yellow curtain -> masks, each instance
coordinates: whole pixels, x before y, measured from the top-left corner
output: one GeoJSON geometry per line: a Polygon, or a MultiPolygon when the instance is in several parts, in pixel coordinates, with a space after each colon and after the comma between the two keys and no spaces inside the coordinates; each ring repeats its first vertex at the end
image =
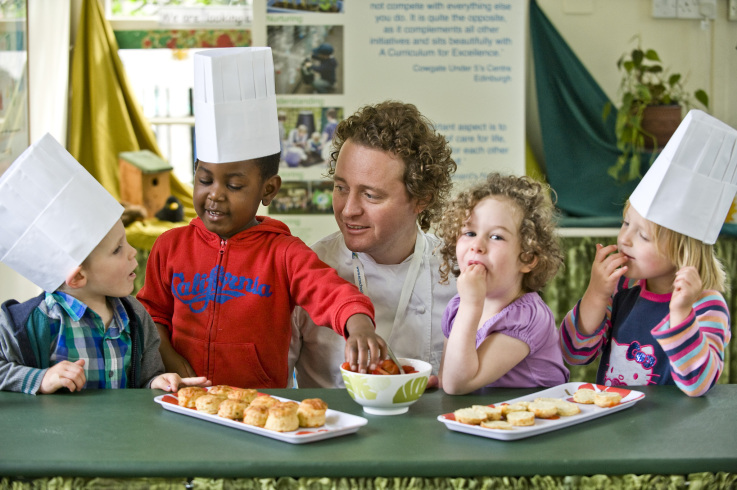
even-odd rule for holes
{"type": "Polygon", "coordinates": [[[526,141],[525,156],[525,174],[530,177],[538,181],[542,182],[546,182],[546,178],[544,173],[541,169],[539,164],[534,154],[530,145],[529,141],[526,141]]]}
{"type": "MultiPolygon", "coordinates": [[[[146,149],[161,156],[154,134],[132,92],[122,63],[118,55],[118,46],[111,27],[98,0],[83,0],[77,36],[72,59],[71,81],[72,91],[68,150],[114,197],[120,198],[118,155],[124,151],[136,151],[146,149]]],[[[192,200],[192,189],[171,175],[171,193],[183,202],[186,217],[191,218],[195,216],[192,200]]]]}

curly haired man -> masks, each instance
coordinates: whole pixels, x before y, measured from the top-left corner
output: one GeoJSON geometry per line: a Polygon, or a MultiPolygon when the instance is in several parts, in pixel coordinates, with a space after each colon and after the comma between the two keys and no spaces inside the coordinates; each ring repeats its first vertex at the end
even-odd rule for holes
{"type": "MultiPolygon", "coordinates": [[[[447,140],[414,105],[393,101],[364,106],[337,125],[328,172],[334,183],[333,208],[339,230],[311,246],[322,260],[336,269],[341,277],[355,283],[373,302],[376,313],[376,333],[386,340],[398,357],[421,359],[431,363],[435,375],[439,367],[444,339],[440,325],[444,308],[456,292],[455,283],[439,284],[439,257],[434,253],[440,243],[437,237],[427,233],[431,223],[441,212],[452,188],[452,176],[456,169],[447,140]]],[[[317,327],[304,310],[297,308],[294,312],[289,366],[295,366],[298,387],[343,387],[340,368],[344,355],[345,342],[337,335],[317,327]]]]}

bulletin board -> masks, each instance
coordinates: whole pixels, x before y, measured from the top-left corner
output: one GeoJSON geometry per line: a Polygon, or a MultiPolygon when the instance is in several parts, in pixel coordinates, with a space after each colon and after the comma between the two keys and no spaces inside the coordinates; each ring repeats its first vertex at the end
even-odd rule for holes
{"type": "Polygon", "coordinates": [[[363,106],[391,99],[414,104],[449,141],[458,169],[454,177],[456,188],[484,177],[491,170],[523,175],[525,168],[525,63],[528,2],[453,0],[238,0],[227,2],[212,0],[212,6],[195,6],[193,0],[187,6],[180,2],[158,9],[158,31],[142,31],[139,42],[127,40],[137,32],[116,33],[121,43],[176,49],[191,47],[264,46],[272,47],[282,150],[280,172],[284,185],[272,205],[259,211],[282,220],[308,244],[338,229],[332,214],[331,186],[326,176],[334,125],[363,106]]]}
{"type": "Polygon", "coordinates": [[[268,212],[289,225],[293,232],[309,244],[336,229],[324,173],[329,156],[331,126],[364,105],[391,99],[414,104],[450,142],[458,169],[454,179],[457,185],[475,181],[493,170],[519,174],[524,174],[525,55],[527,3],[507,1],[481,2],[463,0],[413,1],[393,0],[297,1],[254,0],[254,24],[252,33],[254,44],[271,46],[274,58],[277,100],[282,138],[282,161],[280,173],[285,185],[268,212]],[[321,66],[326,58],[322,52],[329,52],[328,83],[321,79],[321,66]]]}

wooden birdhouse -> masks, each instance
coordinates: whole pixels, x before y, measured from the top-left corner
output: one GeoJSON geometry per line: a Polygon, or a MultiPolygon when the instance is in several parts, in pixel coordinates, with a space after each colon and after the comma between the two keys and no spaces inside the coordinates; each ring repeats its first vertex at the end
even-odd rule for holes
{"type": "Polygon", "coordinates": [[[165,205],[167,198],[171,195],[170,186],[170,174],[172,167],[164,160],[152,152],[147,150],[124,152],[119,153],[120,181],[120,188],[121,200],[130,204],[141,205],[146,208],[150,218],[165,205]]]}

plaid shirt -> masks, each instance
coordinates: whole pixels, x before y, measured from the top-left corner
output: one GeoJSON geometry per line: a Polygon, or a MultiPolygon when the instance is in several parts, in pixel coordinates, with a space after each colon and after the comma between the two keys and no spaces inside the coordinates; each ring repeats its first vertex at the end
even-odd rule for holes
{"type": "Polygon", "coordinates": [[[46,293],[45,299],[31,315],[28,322],[36,322],[40,325],[46,325],[49,330],[51,339],[50,366],[65,360],[72,361],[84,359],[86,380],[85,389],[111,389],[126,388],[128,374],[131,364],[131,339],[129,327],[129,319],[124,306],[119,298],[108,298],[113,308],[113,318],[107,330],[99,315],[77,299],[62,292],[58,291],[53,293],[46,293]]]}

